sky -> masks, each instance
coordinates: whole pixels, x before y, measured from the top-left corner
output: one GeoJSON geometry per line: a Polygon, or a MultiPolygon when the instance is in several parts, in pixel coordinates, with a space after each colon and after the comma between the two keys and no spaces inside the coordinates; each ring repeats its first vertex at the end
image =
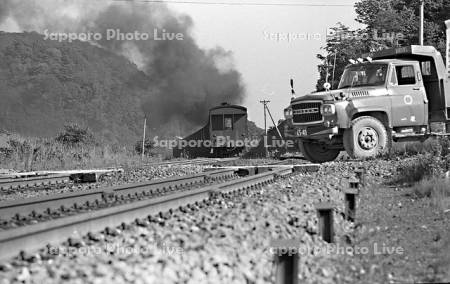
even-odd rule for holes
{"type": "MultiPolygon", "coordinates": [[[[297,95],[305,94],[314,90],[318,75],[316,54],[323,52],[320,47],[325,46],[326,30],[340,22],[352,28],[362,27],[354,20],[356,16],[353,5],[357,1],[345,0],[315,1],[311,0],[290,1],[277,0],[252,0],[252,3],[273,3],[342,4],[350,6],[327,7],[226,5],[174,4],[168,4],[172,10],[190,15],[194,22],[193,35],[201,47],[208,48],[220,46],[232,52],[236,69],[241,72],[247,95],[243,105],[248,108],[249,119],[256,122],[258,126],[263,127],[264,123],[263,107],[259,100],[265,99],[270,100],[269,109],[276,122],[283,117],[283,109],[289,105],[290,99],[290,92],[289,79],[293,77],[295,90],[297,95]],[[291,40],[286,39],[287,33],[291,33],[291,40]],[[279,41],[275,38],[280,35],[279,41]]],[[[193,0],[214,2],[216,0],[193,0]]],[[[249,3],[249,0],[240,1],[240,3],[249,3]]],[[[238,3],[225,0],[221,2],[238,3]]],[[[269,127],[271,123],[268,117],[269,127]]]]}
{"type": "MultiPolygon", "coordinates": [[[[327,29],[333,27],[339,22],[354,29],[362,26],[355,21],[354,3],[358,0],[240,0],[169,0],[165,1],[170,9],[181,16],[185,13],[192,18],[193,24],[191,32],[198,45],[205,50],[221,47],[232,54],[234,67],[242,74],[242,82],[246,90],[246,98],[242,104],[247,107],[250,120],[255,121],[259,127],[264,127],[264,111],[260,100],[269,100],[269,108],[276,122],[283,117],[283,109],[289,105],[291,95],[289,81],[293,77],[296,95],[306,94],[314,90],[318,76],[317,66],[319,62],[315,55],[324,51],[320,49],[325,45],[327,29]],[[312,4],[317,6],[298,6],[302,4],[312,4]]],[[[105,5],[116,4],[126,0],[106,1],[70,0],[61,0],[54,13],[39,17],[33,14],[33,19],[25,21],[31,26],[41,26],[46,17],[54,17],[52,29],[58,29],[60,20],[70,28],[70,21],[77,23],[82,12],[85,19],[95,18],[105,5]]],[[[8,19],[0,26],[0,30],[19,31],[18,25],[8,19]]],[[[55,0],[39,0],[27,10],[34,10],[39,4],[43,7],[51,7],[55,0]]],[[[132,5],[149,5],[144,1],[136,0],[132,5]]],[[[268,125],[272,125],[269,118],[268,125]]]]}

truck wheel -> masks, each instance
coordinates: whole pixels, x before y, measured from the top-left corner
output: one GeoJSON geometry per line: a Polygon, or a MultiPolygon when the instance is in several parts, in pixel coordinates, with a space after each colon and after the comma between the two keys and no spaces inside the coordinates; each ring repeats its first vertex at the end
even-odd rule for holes
{"type": "Polygon", "coordinates": [[[323,145],[316,142],[304,141],[301,140],[299,143],[299,147],[301,151],[306,159],[312,162],[322,163],[323,162],[333,161],[339,155],[340,151],[341,150],[327,148],[326,145],[323,145]]]}
{"type": "Polygon", "coordinates": [[[353,158],[362,158],[375,157],[388,151],[391,144],[390,138],[384,125],[376,118],[369,116],[364,116],[356,118],[352,122],[352,128],[345,130],[343,140],[344,147],[349,156],[353,158]]]}

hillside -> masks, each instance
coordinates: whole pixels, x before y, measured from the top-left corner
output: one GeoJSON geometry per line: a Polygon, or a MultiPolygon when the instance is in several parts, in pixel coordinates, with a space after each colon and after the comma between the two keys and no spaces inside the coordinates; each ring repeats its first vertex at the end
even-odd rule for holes
{"type": "Polygon", "coordinates": [[[133,64],[123,57],[114,54],[106,50],[84,42],[61,43],[56,41],[43,40],[43,36],[36,33],[0,33],[0,128],[19,133],[23,135],[40,137],[53,136],[68,122],[75,122],[90,127],[99,138],[110,143],[133,143],[141,131],[144,113],[141,108],[142,98],[151,95],[149,89],[150,79],[133,64]]]}

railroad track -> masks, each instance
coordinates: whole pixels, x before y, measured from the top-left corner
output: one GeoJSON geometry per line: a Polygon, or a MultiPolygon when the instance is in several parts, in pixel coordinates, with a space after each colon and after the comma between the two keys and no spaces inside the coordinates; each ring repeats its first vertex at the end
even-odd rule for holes
{"type": "Polygon", "coordinates": [[[149,163],[145,164],[145,166],[153,166],[172,165],[177,165],[204,164],[219,162],[226,161],[236,160],[239,158],[231,158],[227,159],[194,159],[190,160],[172,161],[161,162],[149,163]]]}
{"type": "Polygon", "coordinates": [[[67,184],[71,182],[70,175],[66,175],[61,175],[39,176],[34,177],[20,178],[12,178],[8,177],[0,179],[0,191],[21,189],[30,188],[34,188],[36,189],[44,187],[49,187],[63,184],[67,184]]]}
{"type": "Polygon", "coordinates": [[[86,182],[96,182],[101,175],[113,172],[120,172],[124,170],[120,169],[105,169],[103,170],[79,170],[57,171],[47,171],[27,173],[17,173],[14,175],[0,176],[0,191],[15,190],[48,188],[61,185],[67,185],[71,183],[86,182]]]}
{"type": "MultiPolygon", "coordinates": [[[[34,219],[44,214],[49,215],[56,215],[58,210],[62,213],[72,210],[70,209],[80,210],[84,208],[103,206],[108,203],[123,202],[130,200],[160,195],[175,191],[179,191],[186,187],[190,188],[204,184],[210,181],[222,180],[227,178],[231,178],[234,174],[234,170],[228,169],[183,176],[150,181],[84,191],[68,193],[56,194],[40,197],[23,199],[12,201],[0,202],[0,215],[4,223],[8,218],[12,218],[16,221],[21,221],[25,222],[29,219],[34,219]]],[[[0,229],[2,225],[0,222],[0,229]]]]}
{"type": "MultiPolygon", "coordinates": [[[[31,189],[39,189],[53,187],[60,185],[67,185],[73,182],[96,182],[101,174],[114,171],[115,170],[72,170],[68,171],[49,171],[11,174],[6,176],[0,176],[0,191],[31,189]]],[[[231,159],[193,159],[195,160],[172,161],[150,163],[143,166],[184,165],[204,164],[218,162],[231,159]]],[[[117,171],[121,171],[119,168],[117,171]]]]}
{"type": "MultiPolygon", "coordinates": [[[[202,174],[111,188],[103,190],[95,190],[90,193],[86,192],[84,196],[68,196],[50,197],[32,201],[0,207],[0,214],[16,215],[19,210],[21,215],[28,211],[35,215],[37,211],[45,208],[67,206],[63,204],[73,203],[76,198],[78,203],[99,201],[97,205],[103,205],[109,200],[114,200],[119,203],[112,206],[100,206],[95,210],[80,211],[72,215],[67,215],[62,218],[50,219],[46,221],[0,231],[0,261],[16,256],[21,251],[31,251],[44,248],[46,244],[52,244],[59,243],[74,235],[78,236],[98,231],[107,227],[111,228],[159,213],[202,202],[218,194],[224,194],[241,190],[246,190],[270,183],[278,176],[287,176],[293,173],[293,167],[286,167],[267,172],[236,179],[228,179],[235,175],[234,169],[228,169],[206,172],[202,174]],[[189,190],[175,191],[178,186],[190,186],[189,190]],[[205,180],[214,181],[220,180],[220,183],[205,183],[205,180]],[[152,197],[139,199],[138,197],[152,197]]],[[[76,202],[75,207],[80,207],[76,202]]]]}

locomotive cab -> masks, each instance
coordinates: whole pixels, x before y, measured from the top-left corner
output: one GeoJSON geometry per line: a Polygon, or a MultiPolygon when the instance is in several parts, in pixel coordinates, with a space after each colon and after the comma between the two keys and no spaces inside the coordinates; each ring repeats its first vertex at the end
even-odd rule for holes
{"type": "Polygon", "coordinates": [[[189,135],[179,141],[179,146],[173,149],[173,153],[174,157],[187,157],[191,158],[202,157],[226,157],[238,155],[246,148],[246,142],[248,142],[247,111],[246,107],[224,103],[219,106],[214,107],[209,110],[207,123],[204,127],[189,135]]]}
{"type": "Polygon", "coordinates": [[[247,110],[245,107],[223,103],[222,105],[212,108],[209,113],[209,129],[211,145],[211,153],[230,153],[242,151],[245,146],[244,140],[248,137],[247,120],[247,110]]]}

